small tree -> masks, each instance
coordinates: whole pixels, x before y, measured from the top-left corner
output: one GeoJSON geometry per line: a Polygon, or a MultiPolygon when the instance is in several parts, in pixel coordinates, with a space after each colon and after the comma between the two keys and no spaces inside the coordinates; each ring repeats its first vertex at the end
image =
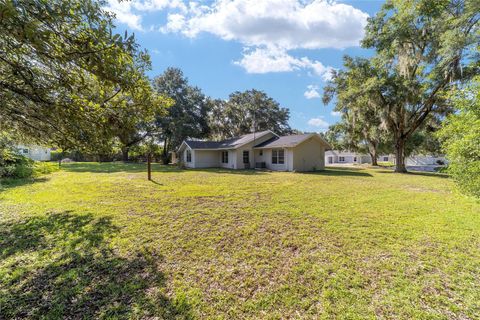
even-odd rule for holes
{"type": "Polygon", "coordinates": [[[473,81],[463,88],[455,90],[452,96],[452,103],[458,108],[459,112],[448,116],[442,128],[438,133],[438,135],[442,142],[442,146],[447,156],[449,162],[448,171],[456,181],[461,190],[480,198],[480,76],[477,76],[473,81]]]}

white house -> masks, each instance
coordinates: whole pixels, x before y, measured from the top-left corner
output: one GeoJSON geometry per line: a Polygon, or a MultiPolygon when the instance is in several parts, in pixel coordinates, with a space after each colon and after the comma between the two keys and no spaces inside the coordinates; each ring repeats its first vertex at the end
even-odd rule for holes
{"type": "Polygon", "coordinates": [[[324,158],[325,150],[331,147],[319,134],[307,134],[279,136],[271,131],[264,131],[248,134],[235,138],[219,141],[207,141],[185,140],[178,149],[180,160],[187,168],[206,168],[217,167],[235,169],[262,168],[278,171],[311,171],[324,169],[324,158]]]}
{"type": "Polygon", "coordinates": [[[16,147],[17,151],[19,154],[36,161],[50,161],[51,159],[51,149],[40,146],[36,146],[32,145],[29,146],[25,145],[17,145],[16,147]]]}
{"type": "Polygon", "coordinates": [[[327,164],[334,164],[338,163],[343,164],[354,164],[371,163],[371,159],[370,155],[363,154],[355,152],[349,151],[330,150],[325,152],[325,161],[327,164]]]}

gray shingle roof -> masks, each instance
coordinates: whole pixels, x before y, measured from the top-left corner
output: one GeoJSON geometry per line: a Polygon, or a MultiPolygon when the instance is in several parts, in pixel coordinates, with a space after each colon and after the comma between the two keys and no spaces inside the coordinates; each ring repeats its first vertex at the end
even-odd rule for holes
{"type": "Polygon", "coordinates": [[[185,140],[185,142],[190,148],[195,149],[233,149],[237,147],[250,142],[254,140],[254,136],[258,138],[266,134],[271,131],[261,131],[254,134],[252,133],[240,136],[240,137],[233,138],[220,141],[209,141],[189,140],[185,140]]]}
{"type": "Polygon", "coordinates": [[[309,133],[311,134],[304,134],[292,135],[277,137],[275,137],[255,146],[255,148],[272,148],[289,147],[293,147],[300,143],[306,139],[315,135],[316,134],[309,133]]]}

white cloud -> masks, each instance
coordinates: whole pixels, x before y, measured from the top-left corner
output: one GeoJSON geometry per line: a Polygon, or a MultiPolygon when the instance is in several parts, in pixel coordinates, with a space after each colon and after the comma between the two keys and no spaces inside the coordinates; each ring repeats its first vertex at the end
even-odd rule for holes
{"type": "Polygon", "coordinates": [[[329,125],[329,123],[324,120],[322,116],[316,118],[312,118],[307,122],[309,126],[317,127],[324,130],[328,129],[329,125]]]}
{"type": "Polygon", "coordinates": [[[331,115],[336,117],[341,116],[341,112],[335,111],[331,111],[330,113],[331,115]]]}
{"type": "Polygon", "coordinates": [[[287,72],[305,70],[313,72],[313,74],[320,76],[324,80],[329,78],[332,67],[326,67],[319,61],[315,60],[313,61],[306,57],[296,58],[290,55],[283,49],[272,47],[265,48],[245,49],[243,54],[243,58],[233,63],[242,67],[249,73],[258,73],[260,74],[272,72],[287,72]]]}
{"type": "Polygon", "coordinates": [[[208,33],[228,41],[236,41],[244,45],[243,57],[234,63],[251,73],[286,72],[304,70],[327,81],[331,78],[332,67],[324,65],[319,61],[303,57],[292,56],[290,50],[297,49],[344,48],[359,45],[359,41],[363,37],[368,15],[350,5],[337,2],[333,0],[220,0],[212,1],[190,0],[136,0],[128,1],[108,0],[107,9],[115,13],[119,22],[124,23],[134,30],[159,30],[164,33],[179,33],[193,39],[202,33],[208,33]],[[167,11],[167,20],[160,27],[150,28],[142,26],[142,14],[155,11],[167,11]]]}
{"type": "Polygon", "coordinates": [[[299,0],[218,0],[210,6],[191,3],[188,11],[185,15],[186,24],[182,30],[170,30],[180,32],[189,37],[195,37],[200,33],[204,32],[213,34],[225,40],[236,40],[248,46],[275,46],[290,50],[298,48],[314,49],[323,48],[343,48],[351,46],[357,46],[363,35],[368,15],[350,5],[322,0],[305,1],[299,0]]]}
{"type": "Polygon", "coordinates": [[[105,8],[105,9],[115,14],[116,20],[134,30],[142,31],[146,29],[142,25],[142,13],[146,11],[152,12],[153,11],[161,11],[165,9],[177,9],[184,13],[187,12],[187,7],[182,0],[135,0],[129,1],[109,0],[105,8]]]}
{"type": "Polygon", "coordinates": [[[115,14],[116,19],[121,23],[126,24],[130,28],[134,30],[143,30],[141,23],[142,17],[138,14],[134,14],[132,11],[132,2],[125,1],[119,2],[116,0],[109,0],[107,5],[105,9],[115,14]]]}
{"type": "Polygon", "coordinates": [[[187,7],[182,0],[146,0],[142,1],[136,0],[131,1],[132,5],[136,10],[143,11],[159,11],[167,8],[174,9],[178,9],[184,12],[187,12],[187,7]]]}
{"type": "Polygon", "coordinates": [[[318,86],[314,85],[308,85],[307,87],[307,91],[304,92],[304,94],[305,98],[309,99],[320,98],[320,95],[318,91],[318,86]]]}
{"type": "Polygon", "coordinates": [[[174,31],[181,31],[185,24],[185,18],[183,15],[179,14],[169,14],[167,18],[167,24],[159,29],[163,32],[174,31]]]}

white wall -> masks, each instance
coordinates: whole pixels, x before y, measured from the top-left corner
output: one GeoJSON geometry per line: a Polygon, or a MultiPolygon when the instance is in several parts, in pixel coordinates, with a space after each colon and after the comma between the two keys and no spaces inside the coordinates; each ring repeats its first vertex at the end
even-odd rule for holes
{"type": "Polygon", "coordinates": [[[219,167],[220,163],[220,152],[215,150],[195,150],[195,168],[206,168],[219,167]]]}
{"type": "Polygon", "coordinates": [[[48,148],[43,147],[39,146],[35,146],[17,145],[16,147],[18,151],[19,154],[36,161],[50,161],[51,159],[51,150],[48,148]]]}
{"type": "Polygon", "coordinates": [[[443,162],[444,163],[446,163],[446,159],[443,157],[426,156],[420,155],[416,155],[418,156],[414,156],[406,158],[406,165],[412,166],[419,165],[438,165],[437,161],[439,160],[443,162]]]}
{"type": "Polygon", "coordinates": [[[219,166],[223,168],[236,169],[237,167],[236,154],[237,154],[235,150],[220,150],[218,154],[218,156],[219,166]],[[227,151],[228,153],[228,163],[222,163],[222,151],[227,151]]]}
{"type": "Polygon", "coordinates": [[[358,153],[350,152],[339,152],[330,150],[325,152],[324,162],[326,165],[331,164],[340,163],[340,164],[344,163],[345,164],[354,164],[371,163],[371,157],[368,155],[358,153]],[[330,157],[332,158],[332,162],[330,164],[329,160],[329,156],[330,157]],[[344,157],[344,161],[340,161],[340,157],[344,157]],[[355,160],[356,157],[356,162],[355,160]]]}
{"type": "Polygon", "coordinates": [[[289,155],[288,149],[282,148],[275,148],[275,150],[283,149],[285,153],[284,156],[285,163],[283,164],[273,164],[272,161],[272,149],[260,149],[255,150],[255,162],[265,162],[266,166],[267,169],[277,171],[286,171],[288,167],[288,160],[289,158],[288,153],[289,155]],[[264,153],[261,157],[260,155],[260,150],[264,153]]]}
{"type": "Polygon", "coordinates": [[[182,153],[181,157],[181,161],[186,167],[191,168],[195,168],[195,161],[194,163],[195,157],[195,151],[191,149],[187,146],[182,153]],[[187,150],[191,152],[191,162],[187,162],[187,150]]]}

